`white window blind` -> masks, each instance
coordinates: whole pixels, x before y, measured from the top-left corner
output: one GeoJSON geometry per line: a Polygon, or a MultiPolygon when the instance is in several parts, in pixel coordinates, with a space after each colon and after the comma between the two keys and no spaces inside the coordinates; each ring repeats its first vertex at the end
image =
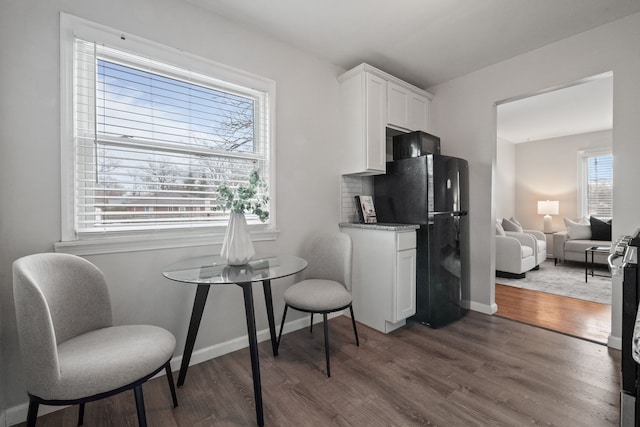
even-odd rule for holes
{"type": "Polygon", "coordinates": [[[581,205],[582,215],[586,217],[590,216],[611,218],[613,215],[612,207],[613,197],[613,156],[609,153],[594,153],[584,152],[581,159],[582,164],[581,191],[581,205]]]}
{"type": "MultiPolygon", "coordinates": [[[[76,39],[74,45],[74,137],[75,141],[74,216],[76,234],[187,228],[226,225],[229,213],[216,210],[218,185],[224,183],[233,188],[248,183],[249,174],[256,168],[267,182],[270,172],[268,91],[253,89],[85,40],[76,39]]],[[[259,223],[255,216],[247,215],[248,223],[259,223]]]]}

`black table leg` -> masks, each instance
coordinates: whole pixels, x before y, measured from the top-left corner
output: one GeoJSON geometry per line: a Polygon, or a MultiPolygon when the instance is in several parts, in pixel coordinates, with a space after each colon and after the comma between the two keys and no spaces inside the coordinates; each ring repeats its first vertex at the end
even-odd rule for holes
{"type": "Polygon", "coordinates": [[[274,357],[278,355],[277,340],[276,341],[275,325],[273,308],[271,287],[270,284],[270,280],[263,280],[263,286],[268,320],[270,333],[273,353],[274,357]]]}
{"type": "Polygon", "coordinates": [[[585,251],[585,283],[589,282],[588,281],[588,251],[589,250],[585,251]]]}
{"type": "Polygon", "coordinates": [[[184,350],[183,357],[177,383],[177,387],[182,387],[184,383],[191,356],[194,348],[195,341],[199,328],[203,312],[209,291],[210,285],[206,284],[198,284],[193,307],[184,350]]]}
{"type": "Polygon", "coordinates": [[[264,425],[260,374],[257,337],[253,299],[252,283],[237,283],[242,287],[244,295],[245,309],[248,334],[250,352],[254,387],[254,393],[256,408],[257,424],[261,427],[264,425]]]}

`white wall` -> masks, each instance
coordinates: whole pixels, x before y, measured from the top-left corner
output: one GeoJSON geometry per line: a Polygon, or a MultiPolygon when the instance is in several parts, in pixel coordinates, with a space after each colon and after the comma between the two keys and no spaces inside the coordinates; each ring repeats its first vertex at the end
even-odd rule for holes
{"type": "MultiPolygon", "coordinates": [[[[256,243],[258,256],[297,253],[308,233],[336,230],[340,217],[340,183],[337,138],[339,102],[337,75],[345,71],[255,32],[219,18],[186,2],[171,0],[75,0],[55,0],[41,1],[3,0],[0,17],[0,174],[0,291],[2,380],[0,390],[8,409],[26,402],[15,327],[10,264],[19,257],[36,252],[51,251],[61,235],[59,13],[63,11],[275,80],[277,85],[276,173],[279,238],[274,242],[256,243]]],[[[220,246],[200,247],[100,255],[87,257],[103,270],[109,282],[116,323],[150,323],[165,327],[175,334],[178,342],[177,355],[182,353],[195,287],[169,282],[161,276],[162,267],[187,257],[218,252],[220,246]]],[[[227,286],[211,290],[196,345],[197,351],[247,334],[240,287],[227,286]]],[[[282,294],[293,278],[274,281],[272,285],[277,323],[283,308],[282,294]]],[[[257,330],[267,328],[263,293],[255,287],[257,330]]]]}
{"type": "MultiPolygon", "coordinates": [[[[455,147],[455,154],[470,160],[471,193],[470,212],[472,233],[471,246],[472,308],[489,312],[495,309],[495,234],[493,224],[495,213],[493,206],[495,187],[493,180],[496,158],[496,102],[535,93],[548,88],[561,87],[583,78],[608,71],[614,71],[613,117],[614,187],[614,208],[613,235],[630,234],[640,225],[640,199],[635,196],[640,176],[636,163],[640,155],[638,140],[640,133],[640,70],[640,13],[590,30],[429,89],[435,96],[433,102],[433,118],[436,132],[451,151],[455,147]]],[[[612,336],[609,343],[618,343],[621,332],[621,295],[620,284],[614,281],[612,312],[612,336]]]]}
{"type": "Polygon", "coordinates": [[[509,218],[513,216],[517,218],[515,196],[516,175],[515,152],[515,144],[501,138],[497,138],[496,159],[495,192],[495,212],[496,218],[509,218]]]}
{"type": "Polygon", "coordinates": [[[559,215],[552,215],[552,230],[557,231],[565,230],[563,218],[574,218],[578,216],[578,151],[599,148],[611,148],[613,134],[611,130],[589,133],[515,144],[515,168],[516,172],[515,189],[515,216],[528,229],[543,229],[543,217],[537,214],[537,200],[559,200],[559,215]]]}

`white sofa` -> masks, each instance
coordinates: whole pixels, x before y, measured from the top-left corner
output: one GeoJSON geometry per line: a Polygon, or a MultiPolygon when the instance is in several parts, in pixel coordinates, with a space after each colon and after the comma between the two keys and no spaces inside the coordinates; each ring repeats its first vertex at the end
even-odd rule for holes
{"type": "MultiPolygon", "coordinates": [[[[591,247],[611,247],[611,219],[600,219],[592,216],[589,218],[563,219],[568,230],[555,233],[553,236],[553,251],[555,262],[562,261],[570,261],[585,262],[585,250],[591,247]]],[[[594,253],[593,262],[597,264],[607,264],[608,253],[594,253]]]]}
{"type": "MultiPolygon", "coordinates": [[[[567,231],[562,231],[553,234],[553,251],[555,263],[559,261],[575,261],[585,263],[585,250],[594,246],[609,247],[612,242],[608,241],[585,239],[571,239],[567,231]]],[[[593,259],[595,264],[608,264],[607,260],[608,254],[595,253],[593,259]]],[[[592,259],[589,255],[589,261],[592,259]]]]}

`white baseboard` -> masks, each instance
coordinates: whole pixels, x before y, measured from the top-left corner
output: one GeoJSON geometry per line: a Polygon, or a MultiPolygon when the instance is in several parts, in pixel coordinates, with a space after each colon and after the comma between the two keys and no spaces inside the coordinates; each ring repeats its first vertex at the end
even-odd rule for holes
{"type": "MultiPolygon", "coordinates": [[[[244,336],[197,350],[192,353],[189,365],[190,366],[248,347],[248,335],[244,336]]],[[[307,316],[296,320],[285,323],[283,334],[289,333],[303,328],[309,326],[309,321],[307,316]]],[[[257,332],[257,338],[259,342],[270,340],[270,333],[268,328],[257,332]]],[[[171,361],[171,366],[173,371],[178,371],[182,362],[182,355],[174,357],[171,361]]],[[[338,312],[327,315],[331,318],[342,315],[344,312],[338,312]]],[[[314,324],[318,323],[322,321],[322,316],[315,316],[314,324]]],[[[279,334],[279,326],[276,326],[276,334],[279,334]]],[[[163,375],[159,373],[158,376],[163,375]]]]}
{"type": "MultiPolygon", "coordinates": [[[[189,366],[197,364],[244,348],[248,347],[248,335],[240,337],[194,351],[190,360],[189,366]]],[[[5,413],[0,412],[0,426],[4,427],[3,418],[7,426],[12,426],[26,421],[28,409],[28,402],[23,403],[6,409],[5,413]]],[[[299,319],[285,323],[283,334],[286,334],[309,326],[309,319],[307,315],[299,319]]],[[[69,406],[56,406],[40,405],[38,412],[39,416],[45,415],[67,407],[69,406]]],[[[172,357],[170,364],[172,371],[178,371],[182,361],[182,355],[172,357]]],[[[268,328],[257,332],[257,338],[259,342],[270,340],[270,333],[268,328]]],[[[330,319],[348,313],[348,309],[346,312],[337,312],[327,315],[330,319]]],[[[314,324],[322,322],[322,316],[315,316],[314,324]]],[[[154,378],[160,377],[166,374],[162,369],[154,378]]],[[[276,324],[276,334],[279,334],[279,326],[276,324]]],[[[250,369],[248,365],[246,369],[250,369]]]]}
{"type": "Polygon", "coordinates": [[[609,335],[608,339],[607,346],[614,349],[621,350],[622,348],[622,341],[621,337],[617,336],[609,335]]]}
{"type": "Polygon", "coordinates": [[[498,308],[496,303],[494,303],[490,305],[478,303],[478,302],[471,301],[470,304],[470,309],[484,314],[492,315],[496,313],[498,308]]]}

